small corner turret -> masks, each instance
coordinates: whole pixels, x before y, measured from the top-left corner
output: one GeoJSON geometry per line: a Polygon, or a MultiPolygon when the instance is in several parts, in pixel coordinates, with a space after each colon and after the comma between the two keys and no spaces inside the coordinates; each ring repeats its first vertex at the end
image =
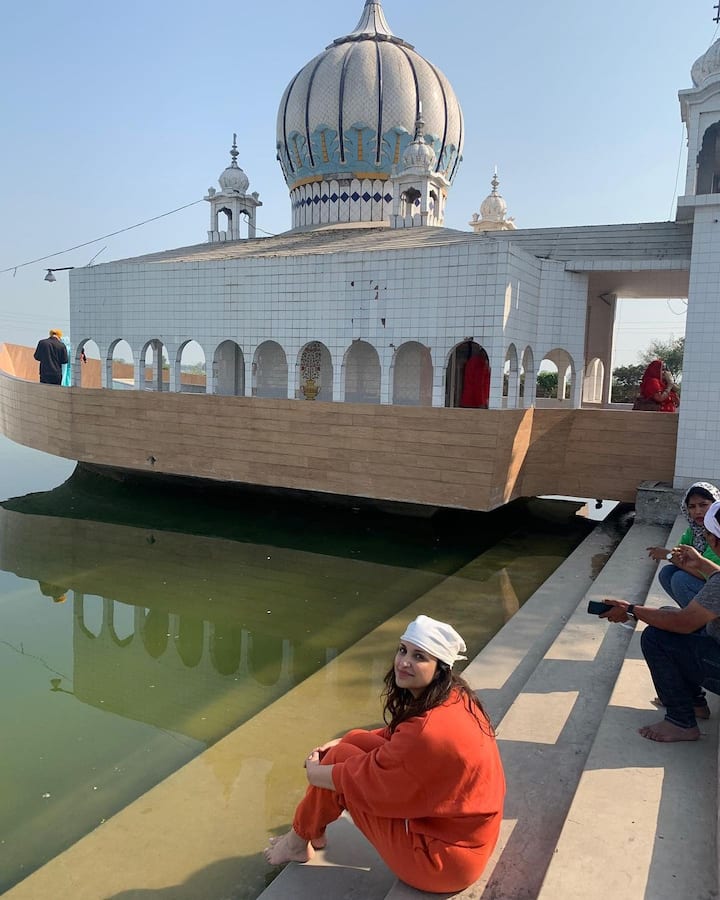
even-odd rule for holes
{"type": "Polygon", "coordinates": [[[442,227],[444,223],[445,206],[450,182],[442,173],[436,170],[436,154],[433,148],[425,139],[422,105],[420,102],[416,121],[414,139],[405,149],[399,166],[393,168],[390,181],[392,188],[393,201],[390,222],[391,228],[405,228],[419,226],[429,226],[442,227]]]}
{"type": "MultiPolygon", "coordinates": [[[[678,221],[694,219],[696,207],[720,204],[720,40],[716,40],[694,63],[691,70],[692,88],[679,91],[682,120],[686,127],[688,149],[685,194],[678,198],[676,217],[678,221]]],[[[714,21],[720,21],[720,14],[714,21]]]]}
{"type": "Polygon", "coordinates": [[[504,199],[498,192],[499,183],[496,166],[491,184],[492,191],[481,204],[480,213],[474,213],[469,224],[476,233],[487,231],[516,230],[516,226],[513,217],[507,218],[507,205],[504,199]]]}
{"type": "Polygon", "coordinates": [[[210,186],[204,199],[211,204],[210,228],[208,232],[208,239],[210,243],[242,239],[241,228],[241,215],[247,216],[247,239],[256,237],[256,209],[262,205],[257,192],[248,195],[249,180],[246,174],[238,165],[237,135],[233,133],[233,143],[230,151],[231,163],[219,176],[220,193],[210,186]],[[225,230],[220,230],[221,215],[225,217],[226,226],[225,230]]]}

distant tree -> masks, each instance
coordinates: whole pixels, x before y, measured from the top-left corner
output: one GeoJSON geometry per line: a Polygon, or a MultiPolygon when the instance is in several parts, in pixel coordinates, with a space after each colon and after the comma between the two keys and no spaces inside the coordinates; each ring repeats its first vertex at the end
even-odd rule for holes
{"type": "Polygon", "coordinates": [[[206,366],[204,362],[200,362],[202,363],[198,363],[187,365],[181,365],[181,371],[185,373],[197,375],[202,375],[206,374],[206,366]]]}
{"type": "Polygon", "coordinates": [[[556,397],[557,393],[558,377],[556,372],[545,371],[538,373],[537,380],[536,396],[539,398],[551,398],[556,397]]]}
{"type": "Polygon", "coordinates": [[[683,363],[685,337],[663,341],[657,340],[652,342],[644,353],[641,354],[640,359],[643,366],[646,366],[654,360],[659,359],[663,360],[675,379],[677,380],[681,378],[683,363]]]}
{"type": "Polygon", "coordinates": [[[632,365],[615,368],[613,372],[611,402],[620,403],[633,402],[636,398],[638,394],[641,379],[646,367],[645,365],[632,365]]]}
{"type": "MultiPolygon", "coordinates": [[[[558,390],[558,373],[550,371],[543,371],[538,374],[536,394],[537,398],[556,398],[558,390]]],[[[569,399],[571,392],[571,385],[569,380],[566,385],[565,399],[569,399]]]]}

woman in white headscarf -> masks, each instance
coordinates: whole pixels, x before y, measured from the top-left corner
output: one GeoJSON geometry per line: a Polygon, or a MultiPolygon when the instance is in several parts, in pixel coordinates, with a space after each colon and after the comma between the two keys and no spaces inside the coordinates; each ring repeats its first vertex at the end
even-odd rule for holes
{"type": "Polygon", "coordinates": [[[294,816],[292,829],[280,838],[272,839],[264,855],[275,866],[291,861],[306,862],[325,844],[325,828],[346,810],[396,876],[419,890],[441,893],[462,891],[479,878],[498,839],[506,784],[493,730],[483,707],[467,682],[451,670],[466,650],[464,641],[450,625],[421,615],[408,626],[400,640],[393,665],[385,676],[384,707],[385,727],[370,731],[358,729],[312,750],[304,762],[309,786],[294,816]]]}
{"type": "Polygon", "coordinates": [[[683,555],[678,551],[683,545],[692,546],[704,557],[719,565],[720,558],[708,544],[704,523],[705,514],[712,504],[720,499],[720,490],[713,484],[706,482],[696,482],[689,487],[681,504],[681,511],[687,518],[689,526],[681,537],[678,546],[672,549],[664,547],[648,547],[648,555],[657,561],[666,560],[670,563],[659,570],[658,578],[663,588],[679,606],[685,607],[705,584],[706,579],[695,565],[683,562],[683,555]]]}

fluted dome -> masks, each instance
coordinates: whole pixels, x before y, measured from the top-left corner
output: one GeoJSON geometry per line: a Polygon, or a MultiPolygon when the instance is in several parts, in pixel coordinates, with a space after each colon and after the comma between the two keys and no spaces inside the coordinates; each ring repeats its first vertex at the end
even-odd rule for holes
{"type": "Polygon", "coordinates": [[[414,140],[409,144],[403,154],[403,171],[415,171],[419,173],[423,173],[434,169],[436,161],[435,153],[433,149],[427,142],[424,135],[424,123],[422,119],[418,119],[414,140]]]}
{"type": "MultiPolygon", "coordinates": [[[[359,22],[354,31],[336,40],[310,62],[292,79],[281,100],[277,124],[277,152],[290,191],[310,182],[329,182],[333,179],[387,180],[413,140],[416,121],[421,108],[425,124],[425,137],[435,154],[434,168],[452,182],[461,157],[464,134],[462,111],[454,92],[446,77],[405,41],[393,35],[386,20],[379,0],[367,0],[359,22]]],[[[324,202],[311,197],[309,202],[324,202]]],[[[325,202],[333,202],[327,193],[325,202]]]]}
{"type": "Polygon", "coordinates": [[[496,191],[499,185],[499,181],[496,174],[492,181],[492,191],[481,204],[480,213],[483,220],[501,222],[504,220],[507,213],[507,205],[503,197],[496,191]]]}
{"type": "Polygon", "coordinates": [[[218,179],[221,188],[224,193],[234,193],[245,194],[249,186],[249,180],[244,171],[234,162],[225,169],[218,179]]]}
{"type": "Polygon", "coordinates": [[[246,194],[249,187],[249,180],[246,174],[237,164],[237,158],[239,154],[237,147],[237,136],[233,133],[233,143],[230,153],[231,159],[231,163],[221,174],[218,179],[222,192],[226,194],[246,194]]]}
{"type": "Polygon", "coordinates": [[[695,87],[700,87],[711,78],[720,74],[720,38],[695,62],[691,70],[691,77],[695,87]]]}

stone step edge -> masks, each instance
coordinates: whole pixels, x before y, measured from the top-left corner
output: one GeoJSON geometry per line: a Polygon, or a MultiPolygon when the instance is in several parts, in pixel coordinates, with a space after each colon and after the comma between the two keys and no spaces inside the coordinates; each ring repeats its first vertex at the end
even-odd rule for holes
{"type": "MultiPolygon", "coordinates": [[[[598,524],[466,667],[463,673],[473,688],[480,693],[493,722],[498,723],[502,718],[593,583],[593,561],[610,551],[616,539],[613,535],[613,513],[606,521],[598,524]]],[[[288,864],[257,900],[285,900],[286,896],[298,900],[325,900],[318,895],[326,885],[334,891],[333,900],[342,897],[337,882],[337,873],[323,873],[322,882],[306,869],[326,865],[325,853],[321,852],[307,865],[288,864]]],[[[341,823],[334,823],[328,830],[329,846],[334,845],[336,838],[342,841],[343,855],[349,868],[356,859],[358,866],[365,865],[368,857],[368,845],[363,835],[355,827],[350,831],[341,823]]],[[[408,896],[419,897],[425,896],[390,876],[392,886],[390,894],[383,892],[375,896],[363,896],[363,900],[383,900],[386,896],[399,897],[395,892],[410,891],[408,896]]],[[[355,876],[345,868],[340,878],[348,896],[352,896],[355,876]]]]}
{"type": "MultiPolygon", "coordinates": [[[[647,559],[646,548],[649,544],[664,543],[669,530],[665,527],[637,526],[632,527],[614,551],[595,580],[583,594],[579,602],[576,595],[571,608],[556,637],[556,641],[561,645],[566,638],[563,634],[570,624],[584,629],[606,627],[587,618],[586,607],[587,601],[618,593],[618,581],[627,579],[628,597],[638,603],[643,601],[654,574],[654,564],[647,559]],[[619,574],[628,571],[628,562],[637,563],[632,569],[632,578],[619,574]]],[[[480,897],[505,898],[520,896],[527,898],[536,895],[527,892],[528,882],[520,876],[518,884],[507,884],[520,873],[517,861],[504,859],[503,854],[510,835],[505,823],[497,849],[480,880],[460,893],[439,896],[461,900],[476,900],[480,897]]],[[[615,679],[621,668],[630,635],[623,632],[615,632],[610,641],[601,640],[608,660],[613,662],[613,671],[606,672],[605,692],[594,721],[598,724],[602,719],[602,710],[609,699],[615,679]]],[[[415,890],[397,880],[384,900],[430,900],[438,895],[415,890]]],[[[547,656],[553,654],[555,641],[551,641],[512,702],[498,722],[498,737],[502,744],[502,720],[520,698],[547,656]]],[[[482,685],[485,667],[490,663],[490,673],[495,662],[491,654],[485,655],[492,641],[474,662],[475,669],[471,683],[475,688],[478,684],[483,699],[487,693],[482,685]]],[[[581,768],[568,788],[567,799],[570,806],[582,773],[581,768]]],[[[512,770],[504,756],[508,784],[513,780],[512,770]]],[[[524,771],[529,763],[521,756],[521,764],[524,771]]],[[[523,854],[530,856],[527,844],[523,854]]],[[[544,857],[549,858],[550,850],[549,846],[544,857]]],[[[575,638],[569,637],[570,643],[575,643],[575,638]]],[[[513,619],[505,627],[512,626],[513,619]]],[[[501,638],[504,629],[496,637],[501,638]]]]}
{"type": "MultiPolygon", "coordinates": [[[[546,873],[538,900],[560,900],[581,895],[586,900],[640,900],[649,896],[656,900],[674,900],[678,897],[718,897],[718,821],[717,798],[718,758],[717,718],[720,713],[720,702],[712,694],[708,696],[713,718],[700,724],[704,735],[700,742],[684,744],[657,744],[636,734],[638,726],[662,717],[649,703],[655,692],[639,643],[644,625],[637,625],[603,719],[600,724],[552,862],[546,873]]],[[[655,607],[673,605],[655,575],[644,602],[655,607]]],[[[667,545],[671,547],[688,524],[678,516],[667,545]]]]}

